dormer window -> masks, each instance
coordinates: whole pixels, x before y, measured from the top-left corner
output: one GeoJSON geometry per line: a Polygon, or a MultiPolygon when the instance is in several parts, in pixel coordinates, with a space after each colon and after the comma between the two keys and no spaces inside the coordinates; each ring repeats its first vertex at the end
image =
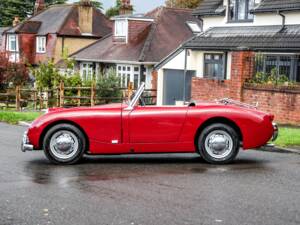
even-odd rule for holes
{"type": "Polygon", "coordinates": [[[127,36],[128,28],[128,21],[126,20],[116,20],[115,23],[115,36],[118,37],[125,37],[127,36]]]}
{"type": "Polygon", "coordinates": [[[39,53],[45,53],[46,51],[46,37],[44,36],[40,36],[36,37],[36,52],[39,53]]]}
{"type": "Polygon", "coordinates": [[[229,11],[228,13],[229,21],[236,22],[249,22],[253,21],[253,14],[250,13],[251,9],[253,9],[254,8],[255,0],[228,0],[229,2],[229,11]]]}
{"type": "Polygon", "coordinates": [[[198,23],[191,21],[187,21],[189,22],[186,22],[188,26],[194,34],[201,33],[202,31],[202,30],[198,23]]]}

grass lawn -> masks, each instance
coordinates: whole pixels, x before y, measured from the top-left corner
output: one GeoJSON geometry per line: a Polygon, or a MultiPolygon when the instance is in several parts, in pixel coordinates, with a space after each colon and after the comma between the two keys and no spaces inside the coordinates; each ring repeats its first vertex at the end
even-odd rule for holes
{"type": "Polygon", "coordinates": [[[277,146],[284,147],[299,147],[300,149],[300,128],[284,127],[279,127],[279,136],[277,140],[276,140],[274,144],[277,146]]]}
{"type": "Polygon", "coordinates": [[[0,111],[0,122],[4,122],[12,124],[16,124],[20,121],[30,122],[37,118],[38,117],[44,113],[38,112],[18,112],[4,111],[0,111]]]}

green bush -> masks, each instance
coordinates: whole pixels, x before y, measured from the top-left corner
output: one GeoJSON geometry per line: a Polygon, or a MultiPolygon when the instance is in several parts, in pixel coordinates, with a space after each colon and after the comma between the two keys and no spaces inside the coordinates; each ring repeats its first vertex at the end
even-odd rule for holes
{"type": "Polygon", "coordinates": [[[97,91],[96,96],[102,98],[120,98],[122,97],[122,93],[120,83],[120,78],[117,76],[116,71],[115,69],[109,69],[106,75],[104,75],[100,76],[96,83],[97,91]]]}
{"type": "Polygon", "coordinates": [[[268,74],[264,72],[257,72],[253,78],[249,80],[249,83],[262,84],[270,84],[279,85],[286,84],[290,85],[294,83],[288,80],[290,79],[285,75],[284,74],[278,75],[278,72],[276,68],[273,68],[270,73],[271,74],[268,74]]]}
{"type": "Polygon", "coordinates": [[[53,60],[51,60],[45,63],[41,63],[38,68],[32,68],[31,70],[34,76],[35,76],[36,82],[37,87],[41,90],[48,89],[50,89],[54,87],[57,87],[62,79],[63,79],[57,68],[56,68],[53,60]]]}

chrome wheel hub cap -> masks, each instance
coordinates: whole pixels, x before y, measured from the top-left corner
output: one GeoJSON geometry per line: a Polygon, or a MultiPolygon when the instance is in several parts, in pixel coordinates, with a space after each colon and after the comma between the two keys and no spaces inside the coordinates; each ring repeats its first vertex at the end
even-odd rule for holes
{"type": "Polygon", "coordinates": [[[51,138],[50,143],[50,150],[54,156],[60,159],[67,159],[71,158],[77,153],[79,144],[77,138],[72,132],[68,131],[59,131],[54,134],[51,138]]]}
{"type": "Polygon", "coordinates": [[[218,159],[222,159],[227,157],[232,152],[233,148],[233,141],[230,135],[226,132],[222,130],[218,130],[211,132],[206,138],[205,143],[205,147],[208,154],[212,157],[218,159]]]}

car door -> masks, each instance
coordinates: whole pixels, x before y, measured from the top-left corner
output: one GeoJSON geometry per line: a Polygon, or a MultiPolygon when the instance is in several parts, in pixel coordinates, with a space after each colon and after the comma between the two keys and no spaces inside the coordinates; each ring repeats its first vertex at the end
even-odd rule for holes
{"type": "Polygon", "coordinates": [[[140,106],[136,106],[129,115],[129,135],[130,143],[134,144],[145,143],[173,143],[177,142],[181,133],[183,125],[184,124],[188,108],[184,106],[182,107],[168,107],[146,106],[147,107],[140,106]]]}

